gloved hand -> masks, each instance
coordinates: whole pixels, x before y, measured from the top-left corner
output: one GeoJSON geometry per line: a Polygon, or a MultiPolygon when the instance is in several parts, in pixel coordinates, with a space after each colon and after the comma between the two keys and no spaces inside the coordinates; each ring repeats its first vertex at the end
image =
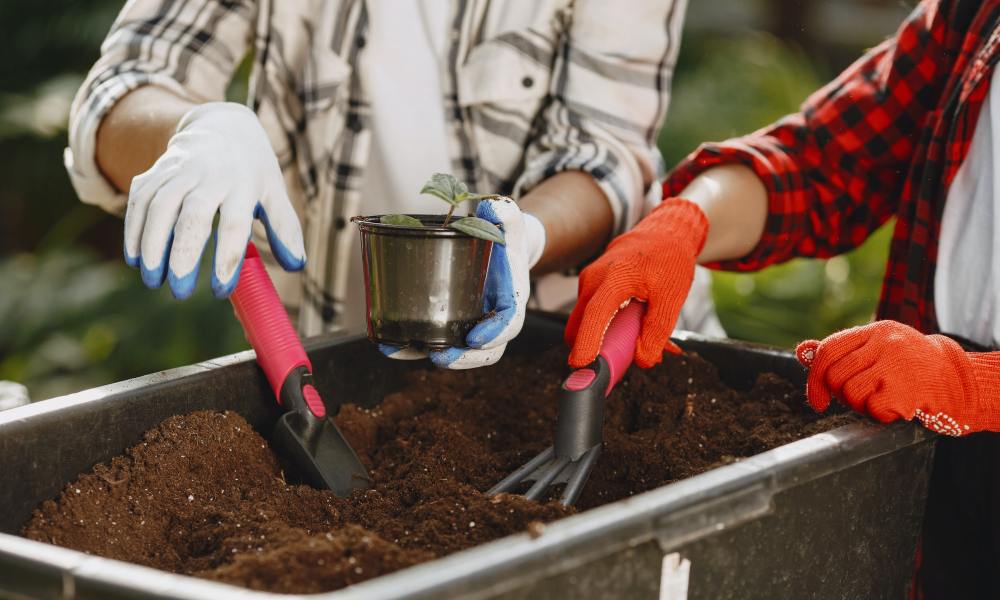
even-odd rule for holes
{"type": "MultiPolygon", "coordinates": [[[[465,338],[469,348],[452,348],[428,354],[431,360],[437,367],[452,369],[465,369],[491,365],[501,358],[507,344],[521,331],[530,290],[529,270],[540,260],[545,244],[545,230],[540,221],[532,215],[522,212],[514,201],[508,198],[482,200],[477,207],[475,215],[500,227],[504,231],[505,245],[494,244],[490,259],[485,286],[484,313],[492,315],[476,325],[465,338]]],[[[423,351],[380,344],[380,351],[391,358],[409,360],[428,357],[423,351]]]]}
{"type": "Polygon", "coordinates": [[[983,430],[1000,431],[1000,353],[966,353],[955,341],[940,335],[925,335],[901,323],[885,320],[838,332],[819,342],[812,340],[802,342],[795,350],[799,361],[810,369],[807,384],[807,399],[816,412],[825,412],[833,395],[854,410],[886,423],[899,419],[910,420],[916,417],[928,428],[945,435],[959,436],[983,430]]]}
{"type": "Polygon", "coordinates": [[[215,215],[219,214],[211,287],[217,297],[226,297],[235,289],[254,218],[260,218],[265,225],[272,252],[285,270],[299,270],[306,264],[303,237],[297,216],[289,200],[276,156],[255,114],[245,106],[236,103],[214,102],[196,106],[182,118],[164,153],[149,170],[133,179],[125,219],[125,260],[131,267],[140,267],[143,283],[155,289],[167,279],[173,295],[180,299],[190,296],[195,287],[200,258],[210,236],[215,215]]]}
{"type": "Polygon", "coordinates": [[[708,232],[708,221],[702,210],[692,202],[672,197],[661,203],[632,230],[614,239],[609,245],[604,254],[582,271],[579,278],[578,300],[569,318],[565,333],[566,341],[573,347],[568,361],[573,368],[583,368],[596,359],[607,327],[619,309],[633,297],[647,303],[647,308],[636,349],[635,363],[647,369],[661,362],[664,349],[676,354],[681,351],[669,340],[694,277],[695,264],[708,232]]]}

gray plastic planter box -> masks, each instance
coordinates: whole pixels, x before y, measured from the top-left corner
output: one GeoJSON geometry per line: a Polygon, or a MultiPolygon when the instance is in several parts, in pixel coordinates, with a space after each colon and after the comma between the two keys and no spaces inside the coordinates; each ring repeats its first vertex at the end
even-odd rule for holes
{"type": "MultiPolygon", "coordinates": [[[[933,435],[907,423],[883,427],[865,423],[842,427],[670,485],[553,523],[537,538],[519,534],[320,597],[333,599],[448,598],[658,598],[673,586],[684,589],[683,569],[667,568],[676,560],[689,569],[687,598],[904,598],[909,584],[933,452],[933,435]]],[[[206,599],[288,597],[257,592],[114,561],[19,538],[15,535],[39,501],[57,496],[63,485],[96,463],[110,459],[140,439],[141,434],[168,416],[200,409],[233,409],[266,434],[277,413],[251,352],[243,353],[0,412],[0,453],[3,467],[0,495],[0,597],[112,599],[141,597],[206,599]]],[[[411,363],[384,360],[365,339],[315,339],[308,346],[324,397],[377,401],[396,386],[411,363]]],[[[802,371],[789,354],[759,347],[684,336],[678,342],[716,364],[730,385],[748,386],[758,372],[771,371],[801,381],[802,371]]],[[[561,322],[532,315],[512,352],[539,352],[560,342],[561,322]]]]}

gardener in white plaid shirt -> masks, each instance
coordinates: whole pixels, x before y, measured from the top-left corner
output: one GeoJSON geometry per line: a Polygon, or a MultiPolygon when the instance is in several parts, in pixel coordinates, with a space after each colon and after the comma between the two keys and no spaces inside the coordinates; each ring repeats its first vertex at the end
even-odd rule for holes
{"type": "MultiPolygon", "coordinates": [[[[125,256],[151,288],[167,282],[177,298],[193,293],[200,259],[218,214],[212,283],[216,296],[225,297],[235,286],[248,236],[268,237],[271,253],[264,252],[280,293],[305,334],[361,326],[364,309],[356,233],[347,223],[354,214],[437,212],[437,205],[416,193],[432,171],[451,172],[476,192],[500,192],[517,200],[512,209],[494,211],[505,230],[522,232],[507,245],[513,282],[565,270],[596,256],[613,236],[631,227],[659,197],[656,182],[663,169],[655,142],[667,108],[671,76],[678,51],[685,0],[634,0],[624,3],[601,0],[229,0],[130,0],[122,9],[73,105],[66,165],[81,200],[125,216],[125,256]],[[236,68],[252,49],[249,107],[225,101],[225,92],[236,68]]],[[[512,286],[518,297],[516,316],[505,315],[486,339],[433,359],[440,366],[461,368],[493,363],[520,329],[529,290],[512,286]]],[[[715,319],[705,299],[686,313],[715,319]]],[[[414,355],[389,349],[398,359],[414,355]]]]}

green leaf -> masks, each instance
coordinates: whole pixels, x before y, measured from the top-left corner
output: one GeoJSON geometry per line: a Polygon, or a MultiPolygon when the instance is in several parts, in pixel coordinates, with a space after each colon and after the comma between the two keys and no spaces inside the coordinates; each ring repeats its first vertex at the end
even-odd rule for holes
{"type": "Polygon", "coordinates": [[[483,219],[476,217],[465,217],[449,224],[450,227],[468,235],[477,238],[495,242],[495,243],[504,244],[505,240],[503,233],[497,226],[483,219]]]}
{"type": "Polygon", "coordinates": [[[419,220],[411,216],[402,214],[392,214],[388,215],[382,215],[379,219],[380,223],[390,225],[394,225],[418,227],[422,227],[423,223],[419,220]]]}
{"type": "Polygon", "coordinates": [[[503,197],[498,194],[485,194],[469,193],[462,200],[468,200],[475,201],[489,199],[500,199],[503,197]]]}
{"type": "Polygon", "coordinates": [[[466,185],[458,180],[453,176],[449,174],[435,173],[427,183],[423,187],[420,192],[422,194],[429,194],[437,197],[452,205],[456,205],[460,203],[468,197],[469,191],[466,185]]]}

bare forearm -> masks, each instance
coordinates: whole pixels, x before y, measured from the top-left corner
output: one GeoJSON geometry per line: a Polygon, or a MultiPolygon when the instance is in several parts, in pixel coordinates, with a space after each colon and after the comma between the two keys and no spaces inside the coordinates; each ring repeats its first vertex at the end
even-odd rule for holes
{"type": "Polygon", "coordinates": [[[745,165],[731,164],[710,169],[697,177],[681,192],[680,197],[695,203],[703,210],[709,221],[709,228],[704,246],[697,260],[701,263],[740,258],[751,252],[761,239],[768,212],[768,197],[766,189],[755,173],[745,165]]]}
{"type": "Polygon", "coordinates": [[[519,203],[522,209],[538,218],[546,230],[546,245],[541,258],[532,270],[534,276],[564,270],[580,264],[598,254],[609,240],[613,226],[613,213],[604,193],[589,174],[578,171],[566,171],[558,174],[544,181],[523,197],[519,203]]]}
{"type": "Polygon", "coordinates": [[[148,170],[165,150],[168,142],[183,115],[195,105],[164,89],[153,86],[145,86],[132,91],[117,102],[104,118],[98,130],[96,145],[96,161],[103,174],[120,192],[127,192],[134,177],[148,170]]]}

